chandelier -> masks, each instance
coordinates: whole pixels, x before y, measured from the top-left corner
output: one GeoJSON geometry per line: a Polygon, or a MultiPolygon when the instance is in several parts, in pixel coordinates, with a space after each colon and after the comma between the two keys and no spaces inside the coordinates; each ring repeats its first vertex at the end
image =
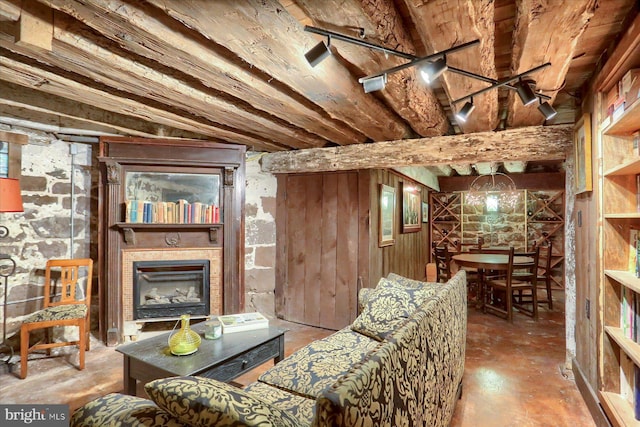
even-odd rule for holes
{"type": "Polygon", "coordinates": [[[491,174],[480,175],[473,180],[469,187],[469,189],[465,196],[465,202],[470,205],[477,206],[486,206],[488,211],[492,211],[496,212],[507,208],[512,210],[516,208],[520,197],[520,193],[517,189],[514,181],[506,174],[494,171],[493,164],[491,174]]]}

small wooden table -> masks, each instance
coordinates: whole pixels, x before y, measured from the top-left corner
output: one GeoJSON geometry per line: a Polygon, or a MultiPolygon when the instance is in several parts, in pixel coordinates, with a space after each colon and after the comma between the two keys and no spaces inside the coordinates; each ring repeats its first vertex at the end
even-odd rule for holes
{"type": "MultiPolygon", "coordinates": [[[[508,264],[509,256],[505,254],[479,253],[464,253],[451,256],[453,260],[457,265],[478,269],[479,293],[479,301],[476,307],[482,308],[484,304],[484,270],[492,270],[503,271],[508,269],[508,264]]],[[[521,264],[525,264],[533,262],[533,258],[522,256],[514,256],[514,265],[521,264]]]]}
{"type": "MultiPolygon", "coordinates": [[[[176,376],[196,375],[227,382],[273,358],[276,364],[284,358],[284,334],[286,330],[274,327],[255,330],[223,334],[218,340],[208,340],[203,338],[199,349],[191,355],[177,356],[171,354],[168,345],[169,332],[158,336],[119,346],[116,350],[124,355],[124,392],[130,395],[136,395],[137,381],[148,382],[155,379],[176,376]]],[[[190,327],[203,336],[204,322],[190,327]]]]}

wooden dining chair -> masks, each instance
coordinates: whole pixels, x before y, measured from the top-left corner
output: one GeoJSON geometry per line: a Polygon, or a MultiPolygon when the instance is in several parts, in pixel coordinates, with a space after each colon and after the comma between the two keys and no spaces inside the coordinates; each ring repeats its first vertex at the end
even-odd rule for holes
{"type": "Polygon", "coordinates": [[[501,315],[506,318],[509,322],[513,322],[513,310],[516,308],[523,313],[532,317],[536,320],[538,319],[537,284],[537,280],[538,258],[539,250],[533,252],[533,256],[528,256],[530,262],[514,264],[515,251],[512,246],[508,252],[508,267],[504,278],[490,278],[485,281],[485,298],[484,305],[485,311],[489,311],[501,315]],[[525,291],[530,298],[518,299],[516,294],[522,295],[525,291]],[[497,293],[501,293],[504,297],[500,299],[497,293]]]}
{"type": "Polygon", "coordinates": [[[85,369],[85,351],[90,349],[89,333],[90,329],[90,314],[91,288],[93,269],[93,260],[87,259],[67,259],[49,260],[46,264],[44,290],[44,308],[31,314],[23,321],[20,331],[20,341],[21,367],[20,376],[23,380],[27,375],[27,364],[28,354],[36,350],[45,349],[49,355],[52,348],[74,345],[79,346],[79,370],[85,369]],[[50,329],[58,326],[78,326],[78,340],[71,341],[51,342],[50,329]],[[45,341],[30,346],[30,332],[41,329],[45,331],[45,341]],[[82,288],[81,271],[85,274],[86,287],[82,288]],[[59,270],[59,279],[55,277],[59,270]],[[61,289],[57,289],[59,283],[61,289]]]}
{"type": "Polygon", "coordinates": [[[447,282],[451,277],[451,255],[446,245],[442,246],[438,246],[434,247],[434,260],[436,265],[437,279],[438,282],[447,282]]]}
{"type": "Polygon", "coordinates": [[[552,243],[547,241],[547,246],[540,250],[537,281],[538,281],[538,285],[544,285],[546,292],[546,299],[542,300],[538,300],[538,303],[547,303],[549,310],[553,310],[553,304],[551,284],[552,280],[551,276],[552,272],[551,264],[552,260],[552,243]]]}

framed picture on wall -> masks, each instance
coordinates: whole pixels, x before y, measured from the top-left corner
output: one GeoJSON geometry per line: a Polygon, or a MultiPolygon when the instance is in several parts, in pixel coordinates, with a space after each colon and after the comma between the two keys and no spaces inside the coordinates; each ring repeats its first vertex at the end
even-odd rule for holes
{"type": "Polygon", "coordinates": [[[575,182],[576,194],[578,194],[592,190],[591,152],[591,123],[590,114],[586,113],[578,121],[574,129],[575,176],[575,182]]]}
{"type": "Polygon", "coordinates": [[[404,233],[419,232],[422,228],[422,209],[420,189],[416,186],[409,183],[402,183],[402,232],[404,233]]]}
{"type": "Polygon", "coordinates": [[[379,247],[393,245],[395,242],[395,237],[394,233],[395,229],[395,200],[396,188],[382,184],[380,185],[379,208],[379,247]]]}
{"type": "Polygon", "coordinates": [[[429,207],[428,203],[424,202],[422,202],[422,221],[423,223],[427,223],[428,221],[429,215],[428,213],[429,207]]]}

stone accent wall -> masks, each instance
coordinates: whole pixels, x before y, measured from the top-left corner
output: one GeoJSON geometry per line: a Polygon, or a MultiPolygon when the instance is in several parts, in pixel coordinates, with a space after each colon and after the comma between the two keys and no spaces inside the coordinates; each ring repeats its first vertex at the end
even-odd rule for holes
{"type": "Polygon", "coordinates": [[[261,153],[248,152],[246,159],[246,193],[245,216],[245,311],[258,311],[269,317],[275,317],[275,276],[276,232],[275,220],[276,214],[276,199],[277,181],[275,175],[261,171],[259,161],[261,153]]]}
{"type": "Polygon", "coordinates": [[[513,246],[517,249],[523,249],[527,247],[525,240],[526,230],[526,219],[524,201],[524,191],[522,191],[519,197],[517,204],[513,210],[505,209],[505,211],[500,213],[488,213],[484,212],[484,206],[475,206],[465,203],[463,207],[463,243],[476,243],[479,237],[483,237],[485,246],[500,247],[504,246],[506,247],[513,246]]]}
{"type": "MultiPolygon", "coordinates": [[[[97,196],[95,192],[98,176],[97,162],[93,145],[74,143],[77,154],[72,156],[70,149],[71,143],[58,140],[54,135],[42,132],[0,126],[3,130],[28,134],[30,144],[22,146],[22,160],[20,182],[24,208],[24,213],[0,213],[0,223],[9,229],[9,237],[0,240],[0,253],[10,255],[17,264],[16,273],[8,279],[7,336],[12,337],[8,342],[15,347],[20,338],[16,334],[24,317],[42,307],[42,302],[45,262],[51,258],[88,257],[97,260],[97,196]]],[[[93,319],[97,328],[97,308],[93,319]]],[[[0,295],[4,298],[4,287],[1,286],[0,295]]],[[[97,275],[97,265],[93,272],[97,275]]],[[[94,294],[98,291],[94,285],[94,294]]]]}

